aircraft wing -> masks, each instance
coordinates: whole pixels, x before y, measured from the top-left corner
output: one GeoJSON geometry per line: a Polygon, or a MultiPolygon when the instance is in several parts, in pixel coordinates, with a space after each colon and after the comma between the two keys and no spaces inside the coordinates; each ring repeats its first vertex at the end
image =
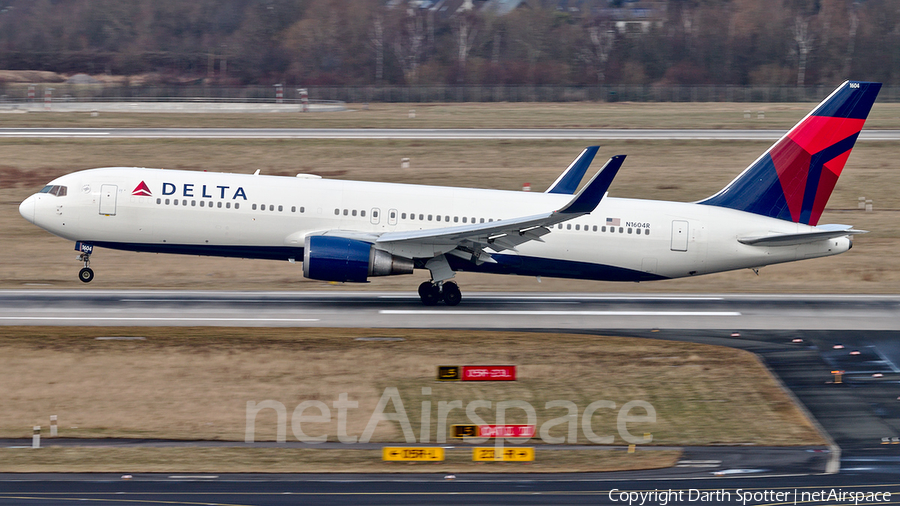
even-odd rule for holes
{"type": "Polygon", "coordinates": [[[816,231],[810,232],[791,234],[782,234],[766,236],[737,238],[743,244],[758,246],[790,246],[820,241],[838,237],[867,233],[865,230],[857,230],[848,225],[821,225],[816,231]]]}
{"type": "Polygon", "coordinates": [[[600,146],[591,146],[584,149],[579,155],[544,193],[574,194],[578,186],[596,154],[600,146]]]}
{"type": "Polygon", "coordinates": [[[518,245],[533,240],[542,241],[541,237],[549,233],[552,226],[592,212],[600,202],[625,159],[625,155],[616,155],[610,159],[592,179],[563,208],[534,215],[469,225],[412,231],[390,232],[380,235],[375,242],[376,246],[394,251],[395,253],[423,251],[428,254],[406,253],[415,256],[431,256],[444,252],[479,262],[491,262],[489,250],[498,252],[509,249],[515,250],[518,245]]]}

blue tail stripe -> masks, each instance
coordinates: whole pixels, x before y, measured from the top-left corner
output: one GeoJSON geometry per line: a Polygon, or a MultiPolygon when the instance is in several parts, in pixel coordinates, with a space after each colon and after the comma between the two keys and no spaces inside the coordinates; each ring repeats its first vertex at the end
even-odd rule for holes
{"type": "Polygon", "coordinates": [[[841,117],[859,119],[866,119],[882,86],[883,83],[851,81],[841,88],[832,98],[818,107],[813,111],[812,116],[841,117]]]}
{"type": "Polygon", "coordinates": [[[815,200],[818,192],[818,188],[824,164],[847,151],[853,148],[859,134],[855,134],[847,138],[824,149],[818,153],[814,154],[811,159],[809,172],[807,178],[801,212],[799,222],[809,224],[815,200]]]}

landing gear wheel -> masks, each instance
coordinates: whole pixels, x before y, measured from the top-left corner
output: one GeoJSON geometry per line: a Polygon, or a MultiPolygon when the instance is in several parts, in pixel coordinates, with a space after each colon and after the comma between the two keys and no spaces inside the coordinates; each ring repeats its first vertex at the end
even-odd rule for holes
{"type": "Polygon", "coordinates": [[[87,267],[80,269],[79,278],[82,282],[87,283],[93,280],[94,276],[93,270],[87,267]]]}
{"type": "Polygon", "coordinates": [[[450,283],[444,283],[442,287],[442,296],[444,301],[446,305],[451,306],[455,306],[459,304],[462,298],[460,289],[456,283],[448,282],[450,283]]]}
{"type": "Polygon", "coordinates": [[[436,306],[441,299],[440,287],[428,281],[421,283],[418,289],[418,292],[423,304],[427,306],[436,306]]]}

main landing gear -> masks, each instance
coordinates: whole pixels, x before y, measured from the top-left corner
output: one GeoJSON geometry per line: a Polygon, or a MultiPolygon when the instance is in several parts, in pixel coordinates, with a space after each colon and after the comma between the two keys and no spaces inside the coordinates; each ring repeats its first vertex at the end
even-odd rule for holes
{"type": "Polygon", "coordinates": [[[85,283],[88,283],[92,281],[94,277],[94,271],[89,267],[90,263],[90,254],[86,253],[80,253],[76,260],[83,261],[84,266],[79,272],[78,276],[81,281],[85,283]]]}
{"type": "Polygon", "coordinates": [[[425,267],[429,269],[432,279],[421,284],[418,289],[418,292],[423,304],[427,306],[435,306],[441,301],[450,306],[455,306],[459,304],[462,298],[460,290],[456,283],[447,281],[455,275],[448,262],[445,256],[442,254],[431,259],[425,263],[425,267]]]}
{"type": "Polygon", "coordinates": [[[423,304],[427,306],[435,306],[441,301],[450,306],[455,306],[459,304],[462,298],[460,289],[456,283],[442,281],[438,282],[426,281],[419,286],[418,292],[423,304]]]}

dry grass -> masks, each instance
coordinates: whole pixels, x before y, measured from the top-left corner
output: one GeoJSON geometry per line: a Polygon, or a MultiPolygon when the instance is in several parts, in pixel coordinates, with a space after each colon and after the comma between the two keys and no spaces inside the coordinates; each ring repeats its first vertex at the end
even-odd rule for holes
{"type": "MultiPolygon", "coordinates": [[[[616,426],[617,409],[632,400],[646,400],[656,408],[657,423],[629,423],[631,434],[653,433],[653,445],[755,444],[760,445],[822,444],[822,439],[751,353],[727,348],[678,342],[560,334],[441,331],[348,329],[130,328],[4,327],[0,339],[0,437],[30,437],[32,425],[47,425],[50,415],[58,415],[61,437],[128,437],[197,440],[245,440],[247,401],[277,400],[286,406],[288,417],[302,400],[319,400],[331,406],[342,392],[360,405],[347,411],[347,434],[361,435],[386,387],[397,388],[417,440],[422,441],[420,431],[423,401],[431,401],[430,441],[438,441],[438,402],[524,400],[536,408],[538,425],[567,413],[563,408],[545,409],[548,400],[568,400],[579,406],[578,443],[586,443],[579,416],[591,401],[614,401],[616,409],[599,409],[591,424],[598,436],[614,436],[617,445],[624,442],[616,426]],[[518,364],[519,381],[502,383],[436,382],[436,366],[450,364],[518,364]],[[357,337],[403,337],[403,342],[355,341],[357,337]],[[142,336],[142,341],[95,340],[100,336],[142,336]],[[421,387],[431,387],[430,396],[421,387]]],[[[256,440],[275,440],[277,427],[275,410],[263,410],[256,419],[256,440]]],[[[404,442],[403,433],[398,422],[380,421],[372,442],[404,442]]],[[[332,422],[302,424],[305,433],[336,439],[337,409],[332,409],[332,422]]],[[[469,422],[463,409],[455,409],[447,419],[448,424],[469,422]]],[[[507,413],[507,423],[526,423],[523,411],[514,408],[507,413]]],[[[489,424],[495,419],[493,409],[478,409],[478,414],[489,424]]],[[[552,436],[565,436],[566,424],[551,428],[552,436]]],[[[289,420],[286,436],[293,439],[289,420]]]]}
{"type": "Polygon", "coordinates": [[[462,449],[446,450],[444,463],[416,463],[382,462],[380,450],[338,450],[251,448],[123,448],[98,447],[57,448],[27,449],[0,449],[0,472],[31,473],[57,472],[190,473],[502,473],[587,472],[622,471],[671,467],[678,459],[681,452],[672,450],[644,451],[628,454],[622,451],[602,450],[538,451],[534,463],[477,463],[471,461],[471,450],[462,449]]]}
{"type": "MultiPolygon", "coordinates": [[[[545,189],[586,143],[577,141],[442,141],[198,140],[124,140],[112,141],[8,139],[0,141],[0,238],[15,249],[0,265],[0,289],[44,285],[60,288],[184,288],[270,290],[344,289],[411,290],[428,275],[375,278],[367,285],[335,285],[304,279],[297,265],[277,262],[142,254],[100,250],[93,257],[97,278],[87,287],[78,281],[72,245],[24,221],[16,210],[20,201],[56,176],[86,168],[116,165],[250,172],[258,168],[267,174],[317,173],[332,178],[483,187],[516,190],[529,181],[537,192],[545,189]],[[410,156],[413,169],[400,170],[399,159],[410,156]],[[144,275],[132,275],[137,264],[144,275]]],[[[545,279],[539,284],[532,278],[470,274],[458,274],[463,291],[500,290],[617,292],[630,291],[866,293],[896,293],[900,275],[900,220],[900,195],[894,190],[900,183],[900,174],[893,165],[897,149],[892,143],[868,142],[858,144],[832,197],[822,223],[849,223],[873,233],[856,237],[854,250],[843,255],[796,264],[766,267],[758,278],[749,270],[678,280],[638,284],[545,279]],[[855,210],[859,195],[875,200],[876,213],[865,213],[855,210]]],[[[612,196],[685,201],[697,200],[718,191],[768,146],[760,142],[661,141],[632,141],[604,143],[600,157],[620,153],[630,154],[611,190],[612,196]]]]}
{"type": "MultiPolygon", "coordinates": [[[[43,112],[24,114],[0,114],[0,127],[92,127],[103,128],[146,127],[225,127],[260,128],[576,128],[701,128],[724,129],[787,129],[808,113],[816,104],[812,103],[622,103],[577,102],[573,103],[523,103],[397,104],[350,104],[345,112],[317,113],[212,114],[102,113],[96,118],[81,112],[43,112]],[[751,119],[744,119],[744,110],[752,110],[751,119]],[[409,109],[415,109],[416,117],[409,120],[409,109]],[[765,119],[756,119],[759,111],[765,112],[765,119]]],[[[876,103],[867,122],[867,128],[888,129],[900,128],[900,103],[876,103]]]]}

